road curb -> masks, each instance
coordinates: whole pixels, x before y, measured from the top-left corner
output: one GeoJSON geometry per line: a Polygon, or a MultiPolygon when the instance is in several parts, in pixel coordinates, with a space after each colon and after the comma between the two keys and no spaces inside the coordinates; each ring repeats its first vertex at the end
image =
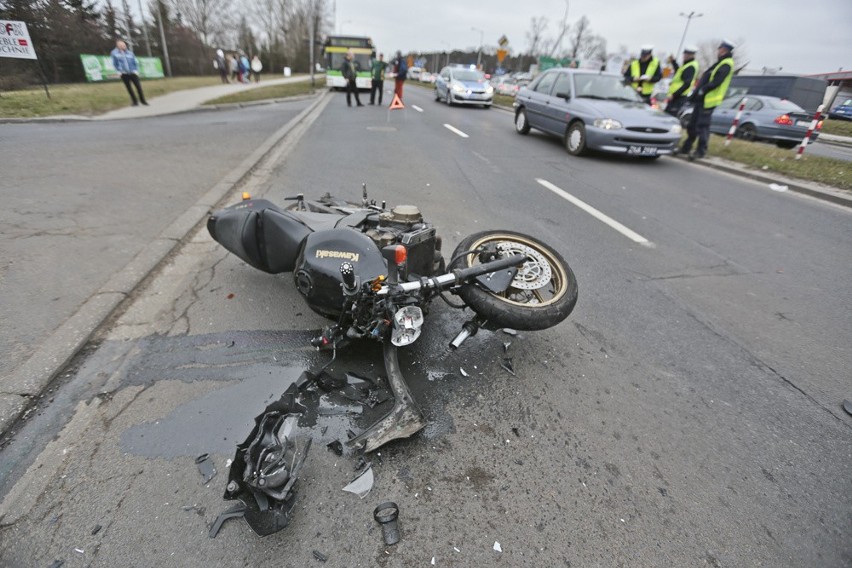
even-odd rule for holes
{"type": "MultiPolygon", "coordinates": [[[[843,206],[852,208],[852,192],[847,192],[828,186],[822,186],[801,180],[771,175],[748,169],[734,162],[715,157],[710,157],[688,162],[691,164],[715,169],[764,183],[785,186],[791,191],[807,195],[843,206]]],[[[674,159],[687,160],[686,156],[678,156],[674,159]]]]}
{"type": "Polygon", "coordinates": [[[5,436],[19,419],[24,418],[44,390],[92,338],[97,330],[131,297],[134,290],[172,254],[225,196],[247,179],[256,167],[293,129],[307,118],[327,97],[328,91],[322,91],[309,106],[265,140],[256,150],[202,196],[198,201],[148,244],[123,268],[117,272],[70,317],[36,348],[27,360],[4,379],[0,392],[0,432],[5,436]]]}

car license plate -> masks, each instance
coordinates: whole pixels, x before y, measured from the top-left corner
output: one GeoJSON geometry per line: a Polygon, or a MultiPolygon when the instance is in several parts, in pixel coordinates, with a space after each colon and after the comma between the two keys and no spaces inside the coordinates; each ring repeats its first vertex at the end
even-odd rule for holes
{"type": "Polygon", "coordinates": [[[801,120],[797,120],[796,124],[797,126],[810,127],[812,121],[808,120],[808,121],[801,120]]]}
{"type": "Polygon", "coordinates": [[[640,146],[632,145],[628,147],[628,154],[632,155],[649,156],[657,156],[657,148],[652,146],[640,146]]]}

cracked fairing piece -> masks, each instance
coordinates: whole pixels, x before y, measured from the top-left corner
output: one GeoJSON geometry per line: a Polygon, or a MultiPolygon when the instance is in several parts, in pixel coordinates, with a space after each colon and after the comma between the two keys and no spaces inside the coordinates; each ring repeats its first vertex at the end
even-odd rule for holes
{"type": "Polygon", "coordinates": [[[245,518],[250,527],[260,536],[265,536],[281,530],[289,524],[296,499],[294,486],[311,444],[311,438],[292,436],[300,414],[305,410],[296,401],[297,388],[295,384],[289,387],[278,401],[272,403],[255,420],[255,426],[245,441],[238,446],[229,474],[229,481],[224,496],[226,500],[238,499],[246,505],[245,518]]]}

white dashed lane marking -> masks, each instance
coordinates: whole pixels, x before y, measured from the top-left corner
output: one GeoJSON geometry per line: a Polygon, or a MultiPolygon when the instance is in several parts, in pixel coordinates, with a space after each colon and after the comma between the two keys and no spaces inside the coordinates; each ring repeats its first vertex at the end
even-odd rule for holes
{"type": "Polygon", "coordinates": [[[443,126],[453,132],[459,136],[463,138],[468,138],[469,136],[465,133],[448,124],[444,124],[443,126]]]}

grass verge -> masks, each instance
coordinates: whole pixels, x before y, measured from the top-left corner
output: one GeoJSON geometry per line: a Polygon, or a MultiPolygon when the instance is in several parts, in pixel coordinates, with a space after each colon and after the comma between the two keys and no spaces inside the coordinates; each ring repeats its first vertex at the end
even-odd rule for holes
{"type": "MultiPolygon", "coordinates": [[[[121,80],[102,83],[84,83],[49,86],[50,99],[48,99],[43,87],[0,93],[0,118],[27,118],[63,115],[93,116],[127,106],[129,102],[129,96],[121,80]]],[[[177,91],[220,84],[220,78],[216,77],[183,77],[154,80],[143,80],[141,85],[147,99],[177,91]]]]}
{"type": "Polygon", "coordinates": [[[263,100],[283,98],[304,95],[314,94],[320,89],[326,89],[323,78],[322,84],[320,81],[315,81],[315,87],[311,86],[310,81],[273,85],[266,87],[258,87],[250,90],[221,97],[204,103],[206,105],[210,105],[234,103],[243,103],[263,100]]]}
{"type": "Polygon", "coordinates": [[[836,119],[828,119],[823,122],[822,132],[835,135],[852,137],[852,121],[847,121],[836,119]]]}
{"type": "Polygon", "coordinates": [[[740,163],[762,172],[780,174],[794,178],[821,183],[848,191],[852,190],[852,163],[840,160],[813,155],[809,155],[807,148],[800,160],[795,160],[796,150],[782,149],[770,144],[758,142],[748,142],[734,139],[729,146],[724,146],[725,136],[711,135],[708,155],[740,163]]]}

